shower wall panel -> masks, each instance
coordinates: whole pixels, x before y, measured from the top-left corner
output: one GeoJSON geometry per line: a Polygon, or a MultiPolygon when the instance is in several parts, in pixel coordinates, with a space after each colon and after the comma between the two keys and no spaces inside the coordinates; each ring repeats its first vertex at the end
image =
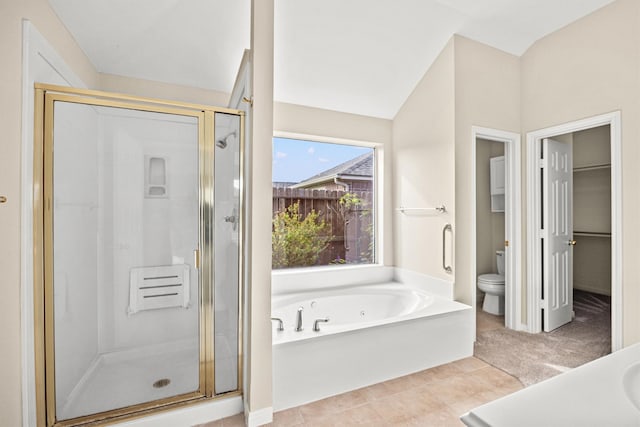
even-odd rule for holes
{"type": "Polygon", "coordinates": [[[193,263],[193,252],[198,246],[198,166],[197,145],[198,129],[195,119],[178,120],[149,113],[135,117],[128,116],[101,114],[102,151],[105,155],[102,199],[107,207],[102,221],[104,276],[101,287],[100,345],[103,352],[180,342],[184,346],[196,345],[198,337],[198,275],[193,263]],[[129,313],[130,284],[129,279],[131,268],[138,267],[166,266],[175,264],[189,264],[191,271],[190,305],[187,309],[176,307],[129,313]],[[145,158],[151,156],[165,159],[168,196],[160,198],[149,197],[145,192],[145,158]]]}
{"type": "Polygon", "coordinates": [[[238,389],[238,309],[239,297],[238,288],[240,265],[239,251],[240,247],[241,208],[240,203],[240,158],[241,152],[240,137],[240,121],[238,116],[220,113],[216,113],[215,138],[216,142],[214,171],[215,175],[215,238],[214,301],[215,305],[214,324],[215,335],[214,339],[215,351],[215,393],[222,393],[238,389]]]}
{"type": "Polygon", "coordinates": [[[96,133],[98,118],[96,111],[83,105],[65,103],[59,106],[59,113],[54,125],[54,138],[66,142],[56,147],[54,165],[59,172],[55,175],[54,212],[55,223],[54,234],[55,267],[54,272],[55,288],[54,297],[56,332],[56,370],[58,403],[64,405],[74,387],[82,378],[98,356],[98,295],[96,274],[98,263],[97,243],[98,237],[98,142],[96,133]],[[75,233],[80,228],[83,233],[75,233]]]}

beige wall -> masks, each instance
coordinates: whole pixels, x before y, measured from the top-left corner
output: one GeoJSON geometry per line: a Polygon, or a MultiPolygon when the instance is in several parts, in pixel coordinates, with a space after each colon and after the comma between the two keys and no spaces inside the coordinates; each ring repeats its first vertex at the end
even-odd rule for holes
{"type": "Polygon", "coordinates": [[[387,144],[391,143],[392,121],[383,119],[333,111],[293,104],[275,102],[274,107],[274,131],[304,134],[314,136],[331,137],[387,144]]]}
{"type": "Polygon", "coordinates": [[[456,267],[455,272],[455,299],[471,305],[475,291],[475,272],[471,271],[472,260],[475,255],[475,247],[471,246],[472,238],[473,175],[472,143],[471,133],[472,125],[519,133],[521,124],[520,119],[520,61],[517,57],[460,36],[455,36],[455,203],[456,207],[455,216],[456,229],[455,240],[456,267]]]}
{"type": "Polygon", "coordinates": [[[394,209],[400,206],[420,208],[433,207],[444,204],[448,211],[443,214],[430,214],[424,215],[404,214],[394,211],[394,245],[396,266],[452,281],[452,276],[444,272],[442,265],[442,230],[445,223],[451,223],[456,231],[454,220],[455,206],[455,162],[454,47],[452,38],[405,102],[393,121],[393,197],[391,203],[394,209]]]}
{"type": "Polygon", "coordinates": [[[620,110],[622,117],[622,187],[623,209],[622,213],[623,289],[623,342],[625,346],[640,341],[640,296],[640,251],[634,237],[640,234],[640,223],[637,219],[637,213],[640,208],[640,194],[635,183],[640,181],[636,159],[640,159],[640,126],[637,119],[640,114],[640,2],[633,0],[619,0],[548,36],[534,44],[522,57],[522,83],[523,133],[613,111],[620,110]]]}
{"type": "Polygon", "coordinates": [[[251,244],[250,252],[249,283],[249,314],[248,348],[246,352],[248,359],[246,376],[249,389],[245,391],[245,407],[250,411],[268,410],[272,405],[272,359],[271,314],[271,222],[272,205],[271,176],[271,162],[273,127],[273,66],[274,0],[252,0],[251,48],[253,69],[251,86],[253,95],[251,157],[252,164],[249,178],[252,190],[248,233],[251,244]]]}
{"type": "MultiPolygon", "coordinates": [[[[95,86],[97,78],[95,70],[50,8],[46,0],[23,0],[19,1],[3,1],[0,6],[0,51],[2,55],[2,66],[0,70],[0,116],[2,120],[2,141],[0,145],[0,195],[6,195],[8,202],[0,206],[0,270],[3,274],[0,284],[0,346],[2,353],[0,368],[0,425],[21,426],[21,344],[20,253],[21,147],[22,70],[22,19],[28,19],[44,35],[80,78],[89,86],[95,86]]],[[[29,122],[24,126],[34,126],[29,122]]]]}
{"type": "Polygon", "coordinates": [[[490,158],[504,155],[504,143],[478,139],[476,146],[476,275],[488,273],[497,273],[496,250],[504,250],[505,231],[504,212],[491,212],[490,179],[490,158]]]}
{"type": "Polygon", "coordinates": [[[177,85],[122,76],[110,74],[100,73],[98,77],[97,88],[101,90],[118,93],[122,93],[146,97],[163,99],[202,104],[206,105],[227,107],[229,100],[229,94],[221,92],[193,87],[177,85]]]}
{"type": "Polygon", "coordinates": [[[394,206],[426,207],[444,203],[448,210],[448,214],[432,217],[396,215],[394,225],[396,265],[438,277],[452,279],[442,270],[442,228],[445,222],[453,223],[455,239],[455,299],[471,305],[475,291],[475,271],[471,271],[477,248],[472,246],[472,209],[474,201],[474,180],[471,130],[473,125],[515,132],[520,131],[520,67],[519,58],[460,36],[454,36],[405,103],[393,122],[393,140],[394,206]]]}

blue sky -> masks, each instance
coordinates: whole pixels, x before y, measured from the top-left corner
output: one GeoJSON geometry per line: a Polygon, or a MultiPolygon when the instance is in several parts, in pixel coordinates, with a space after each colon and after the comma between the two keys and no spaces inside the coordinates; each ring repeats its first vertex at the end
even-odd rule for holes
{"type": "Polygon", "coordinates": [[[338,144],[322,143],[310,141],[281,138],[273,138],[272,155],[272,182],[299,182],[330,168],[361,155],[371,150],[370,148],[338,144]]]}

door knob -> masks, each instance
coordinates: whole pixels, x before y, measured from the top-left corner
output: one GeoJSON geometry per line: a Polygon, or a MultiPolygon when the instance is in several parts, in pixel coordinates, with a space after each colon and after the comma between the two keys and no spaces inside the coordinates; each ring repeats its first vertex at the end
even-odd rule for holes
{"type": "Polygon", "coordinates": [[[7,201],[7,200],[6,196],[0,196],[0,203],[6,203],[7,201]]]}
{"type": "Polygon", "coordinates": [[[578,243],[574,240],[570,240],[569,242],[568,240],[568,245],[573,246],[574,246],[578,243]]]}

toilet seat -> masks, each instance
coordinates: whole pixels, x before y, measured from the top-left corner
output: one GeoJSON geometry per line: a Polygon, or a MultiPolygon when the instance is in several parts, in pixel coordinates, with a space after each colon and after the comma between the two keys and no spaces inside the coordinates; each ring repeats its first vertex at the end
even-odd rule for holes
{"type": "Polygon", "coordinates": [[[504,275],[494,274],[483,274],[479,276],[478,277],[478,283],[481,283],[489,285],[504,285],[505,283],[505,277],[504,275]]]}
{"type": "Polygon", "coordinates": [[[486,293],[485,300],[487,300],[487,295],[490,299],[494,297],[504,297],[505,293],[505,276],[497,274],[483,274],[478,277],[477,286],[482,291],[486,293]]]}

